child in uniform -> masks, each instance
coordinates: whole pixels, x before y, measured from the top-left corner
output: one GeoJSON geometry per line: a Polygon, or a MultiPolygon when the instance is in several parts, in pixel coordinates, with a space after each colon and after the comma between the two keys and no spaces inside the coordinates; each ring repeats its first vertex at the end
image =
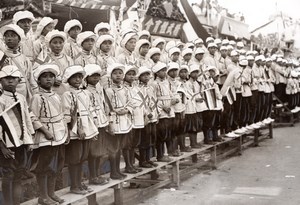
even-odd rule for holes
{"type": "Polygon", "coordinates": [[[103,87],[99,83],[101,76],[102,71],[99,65],[93,64],[89,64],[84,67],[86,73],[85,80],[86,84],[86,88],[90,93],[91,102],[92,106],[92,111],[94,122],[98,129],[99,134],[95,140],[91,142],[88,160],[89,170],[89,184],[98,184],[102,185],[108,183],[108,179],[100,175],[103,159],[107,154],[106,142],[108,135],[106,131],[109,121],[106,113],[107,107],[104,96],[103,87]]]}
{"type": "Polygon", "coordinates": [[[78,35],[82,30],[82,25],[77,19],[74,19],[67,21],[64,27],[64,31],[68,36],[68,37],[64,46],[64,48],[63,50],[66,55],[71,57],[71,59],[75,60],[75,58],[81,51],[80,47],[76,42],[77,37],[78,35]]]}
{"type": "Polygon", "coordinates": [[[63,111],[68,128],[69,140],[68,138],[69,143],[66,147],[66,162],[68,164],[71,182],[70,192],[77,194],[85,194],[91,190],[83,184],[81,184],[82,176],[81,174],[82,164],[88,157],[90,146],[91,140],[98,135],[98,130],[93,121],[93,117],[90,111],[92,108],[90,100],[90,94],[88,91],[81,89],[82,83],[83,78],[85,74],[83,67],[78,65],[67,67],[64,74],[63,82],[69,84],[69,90],[65,92],[62,96],[63,111]]]}
{"type": "Polygon", "coordinates": [[[135,50],[137,55],[138,56],[136,65],[139,67],[147,65],[146,64],[146,56],[150,48],[150,43],[149,41],[145,39],[142,39],[138,41],[137,42],[135,50]]]}
{"type": "Polygon", "coordinates": [[[131,30],[128,30],[123,36],[120,42],[121,49],[122,47],[124,51],[117,56],[117,61],[122,64],[127,65],[129,64],[132,65],[136,64],[137,57],[135,52],[134,51],[136,46],[137,38],[138,38],[137,33],[131,30]]]}
{"type": "Polygon", "coordinates": [[[52,87],[55,81],[55,77],[59,74],[60,71],[58,66],[53,64],[46,64],[38,67],[34,72],[34,76],[38,83],[39,87],[39,92],[33,95],[30,108],[36,118],[33,122],[33,125],[36,132],[34,140],[31,170],[36,174],[37,183],[40,195],[38,202],[41,204],[55,204],[55,202],[63,203],[65,201],[54,194],[57,175],[61,172],[64,165],[65,151],[64,144],[68,136],[68,130],[63,118],[61,100],[60,96],[52,91],[52,87]]]}
{"type": "Polygon", "coordinates": [[[125,141],[126,142],[132,128],[132,121],[131,123],[132,115],[132,111],[130,95],[128,89],[122,84],[124,77],[124,65],[117,63],[113,63],[108,69],[108,74],[111,78],[112,82],[111,86],[105,90],[108,104],[110,109],[110,122],[109,126],[110,136],[108,139],[107,146],[109,154],[109,159],[111,168],[110,177],[112,179],[123,179],[127,176],[120,172],[120,162],[121,150],[126,147],[125,141]]]}
{"type": "Polygon", "coordinates": [[[17,67],[13,65],[5,65],[0,72],[0,82],[2,86],[3,93],[0,97],[0,109],[1,113],[17,102],[19,102],[17,109],[17,111],[14,116],[10,116],[11,114],[7,112],[13,122],[15,135],[13,141],[9,136],[9,134],[5,128],[3,123],[0,124],[0,167],[2,167],[3,176],[2,177],[2,192],[5,205],[16,205],[20,204],[20,198],[22,193],[21,180],[22,175],[26,168],[28,161],[28,145],[33,144],[32,136],[34,133],[31,117],[26,100],[24,96],[16,92],[17,86],[21,79],[21,73],[17,67]]]}

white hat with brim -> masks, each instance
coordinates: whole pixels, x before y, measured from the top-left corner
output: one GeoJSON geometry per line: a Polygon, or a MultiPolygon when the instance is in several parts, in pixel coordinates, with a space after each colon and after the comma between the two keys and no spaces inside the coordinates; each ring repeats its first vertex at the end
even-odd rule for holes
{"type": "Polygon", "coordinates": [[[151,36],[149,31],[145,30],[141,30],[143,31],[138,32],[138,36],[139,38],[143,36],[147,36],[149,38],[151,36]]]}
{"type": "Polygon", "coordinates": [[[138,54],[139,52],[139,51],[143,45],[148,45],[150,48],[150,42],[146,39],[141,39],[137,41],[135,49],[138,54]]]}
{"type": "Polygon", "coordinates": [[[218,38],[214,40],[214,43],[217,44],[221,44],[222,43],[221,39],[218,38]]]}
{"type": "Polygon", "coordinates": [[[178,47],[174,47],[170,49],[169,50],[168,54],[170,58],[174,53],[179,53],[180,55],[181,52],[179,48],[178,47]]]}
{"type": "Polygon", "coordinates": [[[156,73],[165,68],[167,68],[167,65],[165,63],[159,62],[155,64],[152,68],[152,72],[155,73],[156,73]]]}
{"type": "Polygon", "coordinates": [[[218,48],[216,44],[214,43],[209,43],[207,47],[208,49],[211,48],[218,48]]]}
{"type": "Polygon", "coordinates": [[[56,24],[57,26],[58,21],[57,19],[53,19],[49,17],[43,17],[39,23],[38,23],[35,34],[37,38],[38,37],[41,35],[41,34],[43,30],[48,24],[53,23],[55,28],[56,24]]]}
{"type": "Polygon", "coordinates": [[[90,39],[94,39],[96,42],[96,38],[97,38],[95,33],[91,31],[84,31],[86,32],[79,33],[77,37],[76,41],[79,46],[82,46],[82,44],[85,40],[90,39]]]}
{"type": "Polygon", "coordinates": [[[196,71],[200,72],[200,66],[196,64],[191,64],[193,65],[190,65],[189,69],[189,73],[195,72],[196,71]]]}
{"type": "Polygon", "coordinates": [[[227,47],[228,46],[221,46],[220,48],[220,52],[222,50],[228,50],[227,47]]]}
{"type": "Polygon", "coordinates": [[[122,38],[120,43],[121,47],[125,48],[126,45],[129,40],[132,39],[138,40],[138,36],[136,32],[133,32],[131,31],[123,35],[123,38],[122,38]]]}
{"type": "Polygon", "coordinates": [[[48,43],[52,42],[50,41],[57,37],[62,38],[65,43],[66,39],[66,34],[64,32],[57,30],[53,30],[51,31],[46,35],[45,40],[48,45],[50,44],[48,43]]]}
{"type": "Polygon", "coordinates": [[[17,25],[15,24],[10,24],[3,26],[0,30],[2,35],[4,36],[4,34],[8,31],[12,31],[16,33],[20,38],[21,39],[25,38],[24,30],[17,25]]]}
{"type": "Polygon", "coordinates": [[[43,64],[41,65],[40,65],[34,70],[33,75],[35,80],[38,81],[38,78],[44,73],[49,72],[54,74],[56,78],[60,73],[60,70],[58,66],[59,65],[53,64],[43,64]]]}
{"type": "Polygon", "coordinates": [[[272,62],[273,61],[272,58],[269,57],[264,60],[267,62],[272,62]]]}
{"type": "Polygon", "coordinates": [[[205,52],[206,51],[202,48],[197,48],[195,51],[195,55],[200,54],[204,54],[205,52]]]}
{"type": "Polygon", "coordinates": [[[101,73],[102,71],[100,66],[96,64],[88,64],[84,66],[85,76],[85,78],[94,74],[99,74],[99,75],[103,74],[101,73]]]}
{"type": "Polygon", "coordinates": [[[229,40],[227,39],[223,39],[222,41],[222,45],[224,45],[229,44],[229,40]]]}
{"type": "Polygon", "coordinates": [[[82,29],[82,25],[80,21],[76,19],[72,19],[72,20],[67,21],[64,27],[64,32],[67,33],[72,29],[70,28],[76,27],[74,26],[78,26],[80,28],[80,32],[82,29]]]}
{"type": "Polygon", "coordinates": [[[216,72],[217,70],[218,69],[214,66],[208,66],[204,69],[206,72],[212,70],[216,72]]]}
{"type": "Polygon", "coordinates": [[[108,34],[104,34],[104,35],[99,36],[97,40],[95,46],[97,47],[95,48],[100,48],[101,44],[105,41],[110,41],[112,44],[114,41],[114,37],[112,35],[108,34]]]}
{"type": "Polygon", "coordinates": [[[145,66],[141,66],[138,70],[138,72],[136,76],[138,79],[142,74],[147,73],[148,73],[150,76],[152,72],[150,68],[149,70],[149,68],[145,66]]]}
{"type": "Polygon", "coordinates": [[[262,56],[260,55],[255,57],[255,62],[261,60],[262,60],[262,56]]]}
{"type": "Polygon", "coordinates": [[[193,54],[193,50],[190,48],[185,48],[182,52],[182,56],[184,56],[188,54],[192,54],[191,55],[193,54]]]}
{"type": "Polygon", "coordinates": [[[239,56],[239,54],[236,50],[232,50],[230,54],[231,58],[233,56],[239,56]]]}
{"type": "Polygon", "coordinates": [[[109,32],[111,29],[111,28],[109,24],[104,22],[100,22],[102,23],[97,24],[94,29],[94,33],[97,34],[98,34],[99,30],[103,29],[107,29],[109,32]]]}
{"type": "Polygon", "coordinates": [[[214,43],[214,38],[212,37],[207,37],[206,39],[206,43],[210,42],[208,41],[213,41],[214,43]]]}
{"type": "Polygon", "coordinates": [[[237,43],[233,40],[230,40],[229,43],[230,45],[235,46],[236,44],[237,43]]]}
{"type": "Polygon", "coordinates": [[[248,55],[247,57],[246,55],[246,59],[249,61],[254,61],[254,57],[252,55],[248,55]]]}
{"type": "Polygon", "coordinates": [[[169,72],[171,70],[179,70],[179,64],[175,62],[170,62],[169,64],[168,62],[167,68],[167,72],[169,72]]]}
{"type": "Polygon", "coordinates": [[[244,45],[243,42],[237,42],[236,45],[238,47],[242,47],[243,49],[244,45]]]}
{"type": "Polygon", "coordinates": [[[203,44],[204,43],[202,39],[200,38],[198,38],[194,40],[194,44],[201,44],[202,43],[203,44]]]}
{"type": "Polygon", "coordinates": [[[234,49],[232,45],[228,45],[227,48],[227,50],[233,50],[234,49]]]}
{"type": "Polygon", "coordinates": [[[168,52],[171,48],[176,47],[176,41],[172,40],[170,41],[167,43],[166,43],[165,47],[165,51],[168,52]]]}
{"type": "Polygon", "coordinates": [[[244,58],[245,59],[241,59],[239,62],[239,65],[243,66],[247,66],[248,64],[248,60],[244,58]]]}
{"type": "Polygon", "coordinates": [[[183,48],[184,44],[184,43],[180,41],[176,41],[176,47],[178,47],[182,46],[183,48]]]}
{"type": "Polygon", "coordinates": [[[154,47],[154,48],[149,49],[148,54],[147,52],[146,58],[150,59],[153,55],[158,54],[162,55],[161,54],[161,50],[158,48],[154,47]]]}
{"type": "Polygon", "coordinates": [[[126,65],[124,71],[124,78],[126,74],[130,71],[134,71],[136,75],[138,72],[138,68],[136,66],[132,65],[126,65]]]}
{"type": "Polygon", "coordinates": [[[187,70],[189,73],[189,66],[187,65],[181,65],[178,71],[178,73],[182,70],[187,70]]]}
{"type": "Polygon", "coordinates": [[[32,15],[34,14],[29,11],[25,10],[26,11],[20,11],[16,12],[13,16],[13,23],[17,24],[18,22],[19,21],[23,19],[28,19],[32,21],[36,20],[34,19],[36,18],[32,15]]]}
{"type": "Polygon", "coordinates": [[[7,65],[3,67],[2,68],[0,71],[0,79],[6,77],[10,76],[12,77],[21,78],[22,76],[22,75],[17,66],[11,65],[7,65]]]}
{"type": "Polygon", "coordinates": [[[123,73],[125,69],[125,65],[118,63],[115,63],[111,64],[109,67],[108,65],[107,71],[107,75],[110,76],[112,76],[110,75],[114,72],[113,71],[118,69],[123,71],[123,73]]]}
{"type": "Polygon", "coordinates": [[[67,83],[69,78],[78,73],[82,74],[83,76],[84,77],[86,73],[85,74],[84,68],[80,65],[72,65],[74,66],[70,66],[66,68],[64,74],[63,78],[63,82],[67,83]]]}
{"type": "Polygon", "coordinates": [[[159,37],[160,38],[156,38],[152,43],[152,46],[155,47],[157,47],[158,44],[163,43],[165,44],[166,42],[164,39],[159,37]]]}

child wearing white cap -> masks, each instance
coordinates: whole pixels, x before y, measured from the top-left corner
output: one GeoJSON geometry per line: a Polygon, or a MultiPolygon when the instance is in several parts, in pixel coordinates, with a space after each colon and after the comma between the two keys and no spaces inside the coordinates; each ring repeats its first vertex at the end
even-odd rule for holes
{"type": "Polygon", "coordinates": [[[63,50],[65,54],[69,56],[74,60],[75,60],[75,58],[81,50],[79,45],[76,42],[77,37],[78,35],[82,30],[82,26],[81,22],[76,19],[72,19],[72,20],[67,21],[64,27],[64,31],[66,34],[68,36],[63,50]]]}
{"type": "Polygon", "coordinates": [[[135,153],[134,149],[138,147],[142,138],[142,130],[145,125],[144,116],[146,113],[145,100],[138,86],[135,82],[138,72],[138,68],[131,65],[125,66],[124,86],[129,90],[129,96],[131,100],[131,105],[133,109],[132,112],[132,129],[130,135],[128,135],[128,144],[124,147],[122,152],[123,154],[126,166],[125,167],[125,173],[137,173],[143,170],[134,166],[135,153]]]}
{"type": "Polygon", "coordinates": [[[90,93],[86,90],[81,89],[82,83],[85,72],[82,66],[78,65],[72,65],[74,66],[67,67],[64,73],[63,82],[69,84],[69,88],[68,91],[64,92],[62,96],[63,113],[68,127],[68,138],[66,148],[66,161],[68,165],[70,176],[71,185],[70,187],[70,191],[75,194],[79,194],[83,195],[86,194],[92,190],[85,185],[86,184],[81,183],[82,177],[81,170],[82,172],[82,165],[85,160],[87,160],[90,149],[90,144],[93,140],[98,134],[98,129],[94,123],[92,114],[90,111],[92,108],[90,97],[90,93]]]}
{"type": "Polygon", "coordinates": [[[86,31],[77,35],[77,39],[76,40],[77,44],[81,47],[81,52],[76,55],[74,61],[76,65],[80,65],[84,67],[85,65],[90,64],[99,64],[99,61],[93,52],[92,53],[95,44],[96,42],[96,34],[91,31],[86,31]]]}
{"type": "Polygon", "coordinates": [[[21,80],[19,84],[17,86],[17,92],[25,96],[27,100],[28,104],[30,102],[32,95],[33,89],[38,87],[37,86],[36,82],[34,79],[32,73],[32,64],[30,60],[23,54],[19,52],[19,44],[24,37],[24,31],[18,26],[14,24],[10,24],[2,27],[0,31],[1,31],[1,33],[4,37],[4,41],[6,45],[6,50],[4,51],[7,57],[6,61],[9,65],[13,65],[17,66],[22,75],[21,76],[21,80]]]}
{"type": "Polygon", "coordinates": [[[145,66],[140,67],[137,75],[139,82],[139,88],[144,100],[145,106],[145,114],[144,116],[145,126],[142,130],[142,136],[139,147],[139,152],[140,156],[139,161],[139,166],[145,168],[149,168],[157,166],[157,164],[150,160],[150,154],[152,148],[152,153],[155,153],[155,148],[157,136],[156,126],[158,119],[157,98],[154,92],[153,86],[148,85],[151,77],[151,70],[145,66]]]}
{"type": "Polygon", "coordinates": [[[7,65],[2,68],[0,72],[0,82],[2,86],[2,94],[0,97],[0,109],[1,113],[6,112],[8,115],[12,121],[13,130],[15,134],[10,137],[9,134],[10,129],[5,129],[4,123],[1,123],[0,128],[1,129],[0,136],[0,166],[2,169],[3,174],[2,179],[2,184],[3,204],[20,204],[21,192],[20,193],[22,176],[28,163],[28,145],[34,144],[33,143],[32,135],[35,133],[32,125],[31,116],[29,112],[28,105],[24,96],[16,92],[17,86],[19,83],[22,75],[17,66],[11,65],[7,65]],[[7,112],[7,109],[14,109],[14,111],[7,112]]]}
{"type": "Polygon", "coordinates": [[[65,201],[54,194],[57,175],[61,173],[64,166],[65,152],[64,144],[68,136],[68,131],[63,118],[61,100],[60,96],[52,91],[56,76],[58,75],[60,71],[58,65],[49,64],[45,64],[38,67],[34,72],[35,79],[38,83],[39,87],[38,93],[34,94],[30,106],[31,110],[36,117],[33,123],[34,128],[36,131],[34,144],[32,145],[33,151],[31,166],[31,170],[35,173],[39,191],[39,203],[44,204],[54,204],[54,202],[62,203],[65,201]]]}
{"type": "Polygon", "coordinates": [[[161,54],[161,52],[159,48],[151,48],[148,52],[146,56],[147,64],[146,62],[147,67],[152,68],[159,62],[160,62],[161,54]]]}
{"type": "Polygon", "coordinates": [[[172,47],[174,48],[170,48],[168,52],[169,59],[168,63],[172,62],[177,63],[180,65],[180,58],[181,50],[177,47],[172,47]]]}
{"type": "Polygon", "coordinates": [[[221,46],[220,49],[219,66],[220,73],[219,74],[219,78],[217,83],[218,83],[220,90],[225,81],[228,74],[228,68],[227,70],[228,63],[227,59],[229,58],[227,55],[227,46],[221,46]]]}
{"type": "Polygon", "coordinates": [[[25,56],[29,58],[32,63],[35,58],[34,53],[33,47],[34,48],[33,44],[34,40],[34,36],[32,32],[32,23],[34,20],[35,19],[32,13],[31,12],[26,10],[27,11],[19,11],[14,14],[13,19],[13,23],[21,27],[24,31],[25,36],[21,42],[20,43],[20,52],[24,54],[25,56]]]}
{"type": "Polygon", "coordinates": [[[120,42],[120,45],[122,49],[122,51],[117,57],[117,61],[122,64],[127,65],[133,65],[136,63],[137,57],[136,53],[134,52],[136,45],[136,44],[138,37],[137,33],[131,30],[130,30],[124,33],[120,42]]]}
{"type": "Polygon", "coordinates": [[[182,57],[181,64],[184,65],[191,65],[192,63],[192,58],[193,50],[190,48],[186,48],[182,50],[181,55],[182,53],[182,57]]]}
{"type": "Polygon", "coordinates": [[[107,109],[104,94],[103,87],[99,83],[101,76],[102,71],[99,65],[93,64],[87,64],[84,68],[86,73],[85,80],[86,86],[86,90],[90,92],[90,96],[92,108],[92,111],[94,122],[98,129],[99,134],[96,139],[90,144],[90,148],[88,160],[89,172],[89,184],[102,185],[108,183],[108,179],[101,176],[101,169],[104,161],[103,158],[107,153],[106,143],[108,135],[106,131],[108,127],[109,121],[107,115],[107,109]]]}
{"type": "Polygon", "coordinates": [[[58,22],[58,20],[57,19],[53,19],[49,17],[43,17],[37,26],[35,33],[35,37],[36,39],[34,42],[34,55],[36,56],[40,55],[42,59],[45,59],[45,55],[46,56],[48,51],[48,47],[45,41],[45,37],[48,33],[54,29],[58,22]]]}
{"type": "Polygon", "coordinates": [[[146,58],[146,56],[150,48],[150,42],[148,40],[144,39],[140,39],[139,41],[138,39],[136,46],[135,51],[137,55],[137,60],[136,64],[138,67],[145,66],[147,61],[146,58]]]}
{"type": "Polygon", "coordinates": [[[176,103],[172,98],[173,95],[170,89],[168,80],[167,79],[167,64],[159,62],[154,66],[153,66],[152,70],[154,74],[154,81],[152,84],[155,93],[158,100],[157,104],[159,115],[159,122],[157,125],[157,140],[156,144],[157,154],[157,160],[160,161],[166,162],[170,161],[170,158],[164,154],[165,150],[164,147],[164,143],[171,139],[172,135],[172,129],[173,121],[175,117],[174,109],[172,105],[176,103]]]}

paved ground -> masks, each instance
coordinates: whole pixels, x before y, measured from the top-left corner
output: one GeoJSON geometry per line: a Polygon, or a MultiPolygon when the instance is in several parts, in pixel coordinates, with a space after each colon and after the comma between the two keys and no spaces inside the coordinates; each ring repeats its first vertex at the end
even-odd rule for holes
{"type": "Polygon", "coordinates": [[[282,128],[278,128],[274,129],[274,139],[267,139],[260,143],[259,147],[250,148],[244,151],[242,156],[233,157],[219,164],[218,169],[210,172],[195,175],[182,183],[182,185],[179,190],[169,189],[165,189],[159,190],[157,194],[151,198],[138,204],[141,205],[234,205],[300,205],[300,126],[299,124],[294,127],[282,128]]]}

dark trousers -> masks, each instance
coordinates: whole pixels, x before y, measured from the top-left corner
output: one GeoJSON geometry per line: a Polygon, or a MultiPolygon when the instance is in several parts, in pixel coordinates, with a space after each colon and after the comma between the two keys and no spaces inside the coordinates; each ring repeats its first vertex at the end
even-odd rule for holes
{"type": "Polygon", "coordinates": [[[234,104],[233,119],[234,117],[232,128],[234,130],[236,130],[239,126],[241,112],[242,102],[242,94],[240,93],[236,93],[236,100],[234,104]]]}
{"type": "Polygon", "coordinates": [[[223,105],[224,109],[222,113],[221,114],[220,124],[221,132],[223,133],[227,133],[231,132],[231,127],[233,123],[233,103],[232,105],[228,102],[227,98],[224,97],[223,100],[223,105]]]}
{"type": "Polygon", "coordinates": [[[263,120],[263,107],[265,103],[265,97],[264,92],[260,92],[259,90],[258,94],[258,98],[257,109],[256,115],[255,122],[258,122],[263,120]]]}
{"type": "Polygon", "coordinates": [[[250,119],[250,112],[251,100],[251,96],[247,97],[242,97],[242,102],[241,111],[239,127],[243,127],[247,125],[248,123],[249,125],[250,119]]]}
{"type": "Polygon", "coordinates": [[[252,124],[258,122],[257,120],[256,122],[256,118],[258,106],[258,90],[252,90],[252,95],[250,99],[250,118],[249,123],[252,124]]]}
{"type": "Polygon", "coordinates": [[[216,116],[216,112],[211,110],[207,110],[202,112],[203,122],[203,128],[202,128],[204,136],[204,142],[211,141],[213,137],[213,129],[215,122],[216,116]]]}

